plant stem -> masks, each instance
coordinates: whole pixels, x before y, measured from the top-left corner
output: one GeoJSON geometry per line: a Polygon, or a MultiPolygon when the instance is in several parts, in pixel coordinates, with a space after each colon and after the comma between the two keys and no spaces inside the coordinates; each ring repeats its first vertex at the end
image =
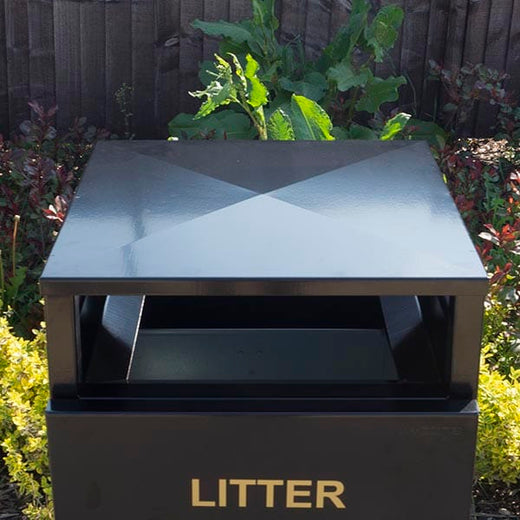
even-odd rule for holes
{"type": "Polygon", "coordinates": [[[239,102],[241,106],[245,111],[250,118],[258,132],[260,140],[267,140],[268,138],[267,133],[267,129],[265,124],[265,120],[261,121],[258,121],[254,113],[250,110],[249,106],[245,100],[240,100],[239,102]]]}
{"type": "Polygon", "coordinates": [[[355,110],[355,106],[360,92],[360,87],[357,87],[355,90],[351,99],[351,104],[349,108],[349,113],[348,111],[346,126],[350,126],[351,125],[355,110]]]}
{"type": "Polygon", "coordinates": [[[0,302],[3,297],[5,289],[5,284],[4,275],[3,264],[2,251],[0,248],[0,302]]]}
{"type": "Polygon", "coordinates": [[[12,249],[12,276],[15,276],[16,272],[16,251],[17,239],[18,227],[20,220],[20,215],[15,215],[14,218],[13,240],[12,249]]]}

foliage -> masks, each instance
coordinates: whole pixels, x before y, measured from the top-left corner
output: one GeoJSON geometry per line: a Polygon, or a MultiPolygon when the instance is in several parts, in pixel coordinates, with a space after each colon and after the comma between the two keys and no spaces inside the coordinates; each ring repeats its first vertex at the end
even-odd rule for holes
{"type": "Polygon", "coordinates": [[[438,159],[449,188],[489,274],[490,290],[485,310],[483,343],[486,347],[487,361],[491,369],[499,371],[503,376],[508,377],[512,368],[520,368],[520,157],[518,144],[513,141],[459,140],[447,146],[439,152],[438,159]]]}
{"type": "Polygon", "coordinates": [[[133,86],[123,83],[119,89],[115,93],[115,99],[119,109],[119,111],[123,119],[123,139],[133,139],[134,136],[131,131],[131,122],[134,114],[131,109],[134,92],[133,86]]]}
{"type": "Polygon", "coordinates": [[[520,482],[520,317],[518,301],[518,292],[520,288],[519,265],[520,194],[519,183],[520,156],[517,143],[513,141],[479,140],[455,140],[437,151],[437,157],[446,181],[490,276],[490,292],[485,304],[483,335],[483,360],[480,377],[479,405],[481,410],[476,463],[476,475],[480,480],[492,485],[499,483],[514,486],[520,482]]]}
{"type": "Polygon", "coordinates": [[[442,108],[441,120],[445,129],[459,134],[463,133],[466,125],[470,119],[479,103],[487,103],[498,110],[496,131],[500,134],[513,138],[520,138],[520,110],[513,98],[504,88],[504,83],[509,75],[487,67],[483,64],[467,65],[456,71],[445,70],[437,63],[431,59],[430,64],[431,78],[440,82],[447,97],[446,102],[442,108]]]}
{"type": "Polygon", "coordinates": [[[0,139],[0,235],[2,239],[0,246],[0,312],[7,312],[11,323],[19,335],[28,336],[42,319],[37,283],[44,262],[63,219],[82,170],[89,156],[93,143],[96,139],[105,137],[106,133],[87,126],[84,118],[76,119],[68,133],[59,138],[52,122],[56,108],[45,111],[41,106],[34,102],[30,104],[34,114],[34,119],[21,124],[21,133],[15,136],[11,142],[0,139]]]}
{"type": "Polygon", "coordinates": [[[485,161],[478,157],[468,142],[461,141],[443,149],[440,158],[441,165],[456,203],[464,218],[490,274],[491,292],[497,297],[499,302],[517,304],[520,298],[520,156],[515,145],[495,141],[494,145],[502,148],[499,154],[485,161]]]}
{"type": "Polygon", "coordinates": [[[233,103],[241,107],[249,118],[261,140],[273,139],[284,140],[302,139],[307,140],[333,140],[331,133],[332,122],[323,109],[315,102],[307,98],[293,94],[290,102],[280,107],[266,120],[264,108],[267,104],[269,94],[267,89],[257,76],[259,65],[249,53],[246,57],[246,65],[244,69],[235,55],[230,53],[230,63],[216,54],[217,61],[214,79],[205,90],[192,93],[194,97],[205,98],[195,119],[204,119],[212,114],[217,108],[233,103]]]}
{"type": "Polygon", "coordinates": [[[249,53],[246,57],[246,65],[244,69],[236,55],[230,53],[231,63],[216,54],[216,60],[214,78],[205,90],[191,93],[192,97],[205,98],[194,119],[200,119],[210,115],[218,108],[233,103],[241,107],[250,119],[262,140],[267,140],[267,132],[264,108],[268,101],[268,92],[266,87],[259,79],[257,75],[259,65],[249,53]]]}
{"type": "Polygon", "coordinates": [[[187,139],[201,139],[205,140],[216,139],[253,139],[256,135],[256,131],[251,125],[251,121],[246,114],[238,113],[232,110],[221,110],[201,119],[195,119],[193,115],[182,113],[177,116],[169,125],[170,136],[174,138],[187,139]]]}
{"type": "Polygon", "coordinates": [[[483,364],[480,375],[480,387],[479,396],[480,416],[478,442],[476,461],[476,473],[479,478],[491,483],[501,482],[510,485],[520,484],[520,370],[512,371],[508,377],[503,376],[497,371],[489,369],[487,365],[483,364]]]}
{"type": "Polygon", "coordinates": [[[426,140],[434,150],[443,150],[449,142],[452,135],[444,130],[443,128],[433,121],[426,121],[414,118],[411,118],[408,123],[403,133],[407,137],[416,140],[426,140]]]}
{"type": "Polygon", "coordinates": [[[398,100],[398,88],[406,82],[403,77],[378,78],[372,72],[372,63],[381,62],[396,41],[404,13],[399,7],[390,5],[381,8],[370,21],[370,3],[366,0],[354,0],[348,23],[340,29],[332,41],[315,61],[307,60],[299,37],[283,45],[277,40],[276,33],[279,23],[275,15],[275,0],[252,0],[253,18],[233,23],[224,21],[210,22],[197,20],[192,24],[209,36],[221,37],[220,52],[214,63],[204,62],[201,66],[200,78],[206,89],[190,94],[205,99],[197,115],[189,120],[188,114],[181,114],[172,120],[169,126],[171,135],[175,137],[202,138],[244,136],[243,119],[231,121],[230,112],[220,119],[206,119],[219,107],[226,106],[228,111],[248,115],[259,139],[274,138],[299,138],[297,128],[303,128],[297,121],[288,126],[288,121],[299,114],[297,104],[312,108],[312,124],[320,128],[319,132],[306,133],[306,138],[378,138],[381,134],[387,139],[396,137],[405,127],[409,117],[404,114],[393,121],[390,128],[385,127],[380,112],[383,103],[398,100]],[[325,119],[325,111],[337,127],[323,132],[324,128],[331,126],[325,119]],[[364,126],[369,115],[373,116],[372,128],[364,126]],[[265,131],[272,128],[270,137],[265,131]],[[270,121],[271,114],[277,115],[270,121]],[[291,125],[296,134],[291,133],[291,125]]]}
{"type": "Polygon", "coordinates": [[[510,303],[501,303],[496,297],[490,296],[485,304],[482,345],[483,343],[483,354],[486,358],[486,362],[490,370],[496,370],[504,377],[509,377],[512,370],[520,368],[520,318],[517,307],[510,303]]]}
{"type": "Polygon", "coordinates": [[[5,318],[0,318],[0,433],[1,447],[5,454],[4,460],[12,482],[16,484],[22,497],[26,499],[27,506],[24,512],[27,518],[37,520],[52,519],[52,500],[47,452],[47,442],[44,412],[48,401],[48,381],[44,330],[35,331],[35,338],[29,341],[15,337],[5,318]]]}

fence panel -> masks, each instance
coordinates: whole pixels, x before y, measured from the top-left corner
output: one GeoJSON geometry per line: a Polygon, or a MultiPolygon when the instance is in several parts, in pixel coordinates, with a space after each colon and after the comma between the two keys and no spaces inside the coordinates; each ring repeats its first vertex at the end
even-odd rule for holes
{"type": "MultiPolygon", "coordinates": [[[[181,111],[195,112],[199,103],[187,93],[199,87],[198,64],[204,57],[209,58],[217,47],[216,42],[191,28],[194,18],[238,20],[251,13],[250,0],[0,0],[0,132],[14,131],[20,123],[29,116],[28,101],[33,98],[48,107],[57,102],[59,106],[57,122],[61,128],[67,128],[75,117],[82,115],[92,122],[123,134],[125,122],[114,94],[125,84],[133,87],[133,96],[124,110],[133,114],[133,130],[138,137],[165,137],[169,118],[181,111]]],[[[510,73],[509,88],[520,91],[520,0],[370,0],[374,7],[392,3],[400,5],[406,10],[405,22],[397,45],[385,62],[376,66],[374,71],[383,76],[395,73],[405,73],[414,84],[401,89],[401,102],[404,107],[423,115],[432,115],[443,101],[439,86],[428,81],[428,60],[433,59],[451,69],[458,69],[464,62],[481,63],[510,73]]],[[[284,42],[300,36],[309,56],[315,57],[348,17],[352,0],[277,0],[277,11],[281,21],[280,36],[284,42]]],[[[497,111],[483,105],[466,127],[466,133],[490,133],[497,111]]]]}

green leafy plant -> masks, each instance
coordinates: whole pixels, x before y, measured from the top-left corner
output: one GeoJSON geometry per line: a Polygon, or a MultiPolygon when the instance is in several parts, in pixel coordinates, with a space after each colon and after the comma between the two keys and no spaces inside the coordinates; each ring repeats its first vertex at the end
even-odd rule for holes
{"type": "Polygon", "coordinates": [[[5,318],[0,318],[0,438],[1,448],[5,455],[4,460],[11,480],[17,487],[26,504],[24,513],[29,520],[53,520],[49,464],[47,452],[47,439],[44,413],[48,399],[48,380],[44,330],[35,331],[34,339],[30,341],[15,337],[5,318]]]}
{"type": "Polygon", "coordinates": [[[482,345],[484,345],[483,350],[483,355],[490,370],[494,370],[500,373],[504,377],[509,377],[512,370],[520,369],[520,316],[515,305],[511,303],[499,301],[497,297],[491,295],[486,302],[485,306],[482,345]]]}
{"type": "Polygon", "coordinates": [[[484,103],[498,108],[496,131],[503,137],[510,137],[518,139],[520,135],[520,108],[512,95],[503,86],[509,75],[488,67],[483,64],[472,65],[468,64],[455,71],[445,69],[433,60],[430,60],[430,79],[440,82],[447,98],[446,102],[442,107],[440,118],[445,129],[460,134],[465,132],[468,121],[474,114],[479,103],[484,103]]]}
{"type": "MultiPolygon", "coordinates": [[[[267,119],[265,109],[269,101],[269,92],[267,88],[258,77],[259,63],[248,53],[245,58],[246,66],[242,66],[237,56],[230,52],[228,61],[216,54],[215,72],[210,73],[214,78],[206,89],[191,93],[192,96],[203,99],[199,112],[195,116],[194,120],[204,120],[220,107],[232,104],[236,105],[246,114],[254,128],[260,140],[274,139],[281,140],[334,140],[331,134],[332,122],[324,110],[315,102],[307,98],[293,94],[290,101],[277,108],[267,119]]],[[[226,122],[230,122],[231,113],[226,114],[226,122]]]]}
{"type": "Polygon", "coordinates": [[[520,483],[520,371],[511,371],[509,378],[483,364],[480,376],[480,383],[479,400],[480,412],[479,430],[476,463],[476,473],[479,479],[492,483],[500,482],[512,486],[520,483]]]}
{"type": "Polygon", "coordinates": [[[115,99],[121,115],[123,119],[123,139],[132,139],[134,136],[131,131],[133,113],[131,109],[134,92],[133,86],[123,83],[119,89],[115,93],[115,99]]]}
{"type": "Polygon", "coordinates": [[[216,73],[212,74],[214,78],[205,90],[194,92],[190,95],[199,98],[205,98],[195,119],[203,118],[211,114],[219,107],[235,103],[247,114],[257,131],[260,139],[267,140],[266,122],[264,108],[268,101],[268,92],[266,88],[257,76],[259,65],[249,53],[246,57],[246,65],[244,69],[235,54],[230,53],[231,63],[216,55],[216,73]]]}
{"type": "Polygon", "coordinates": [[[42,319],[42,307],[37,283],[44,263],[64,218],[75,187],[95,141],[107,137],[109,133],[87,126],[84,118],[76,119],[68,132],[60,137],[52,123],[56,111],[55,107],[45,110],[38,103],[30,102],[34,118],[22,124],[19,133],[14,135],[11,141],[5,141],[0,137],[0,314],[5,314],[18,335],[30,338],[32,329],[36,328],[42,319]]]}
{"type": "Polygon", "coordinates": [[[244,126],[244,119],[232,118],[232,113],[248,115],[258,138],[299,138],[299,110],[303,104],[307,107],[307,119],[320,128],[319,132],[306,132],[306,138],[339,138],[391,139],[398,136],[406,126],[409,116],[405,114],[394,117],[388,126],[381,114],[381,108],[384,103],[398,100],[398,88],[406,82],[405,77],[378,78],[372,71],[373,64],[382,61],[395,42],[403,19],[403,12],[399,7],[390,5],[382,8],[371,18],[369,1],[365,0],[354,0],[349,21],[336,35],[317,60],[307,60],[300,38],[281,45],[276,36],[279,23],[275,17],[275,0],[252,0],[253,18],[232,23],[226,21],[210,22],[197,20],[192,24],[207,35],[221,38],[219,54],[214,62],[201,63],[200,80],[206,88],[191,94],[206,99],[195,118],[183,113],[172,120],[169,126],[171,136],[179,138],[211,138],[248,137],[252,135],[244,126]],[[225,114],[219,119],[213,111],[227,105],[225,114]],[[334,125],[324,133],[325,125],[324,112],[334,125]],[[371,127],[366,126],[366,120],[372,116],[371,127]],[[261,106],[252,106],[261,101],[261,106]]]}

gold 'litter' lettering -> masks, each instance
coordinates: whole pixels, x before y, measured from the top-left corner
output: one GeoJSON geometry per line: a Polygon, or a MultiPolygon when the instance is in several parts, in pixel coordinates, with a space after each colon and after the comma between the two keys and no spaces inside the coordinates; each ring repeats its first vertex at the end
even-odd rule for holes
{"type": "Polygon", "coordinates": [[[200,479],[192,479],[192,506],[197,507],[216,507],[216,501],[204,501],[200,499],[200,479]]]}
{"type": "Polygon", "coordinates": [[[312,485],[312,481],[308,480],[287,480],[286,499],[286,508],[312,508],[312,502],[296,502],[296,497],[310,497],[311,493],[310,489],[306,490],[297,490],[296,487],[309,487],[312,485]]]}
{"type": "Polygon", "coordinates": [[[345,505],[339,497],[344,491],[344,484],[339,481],[334,481],[318,481],[317,483],[316,508],[324,508],[325,499],[329,499],[338,509],[345,509],[345,505]],[[327,491],[327,488],[333,488],[333,490],[327,491]]]}

